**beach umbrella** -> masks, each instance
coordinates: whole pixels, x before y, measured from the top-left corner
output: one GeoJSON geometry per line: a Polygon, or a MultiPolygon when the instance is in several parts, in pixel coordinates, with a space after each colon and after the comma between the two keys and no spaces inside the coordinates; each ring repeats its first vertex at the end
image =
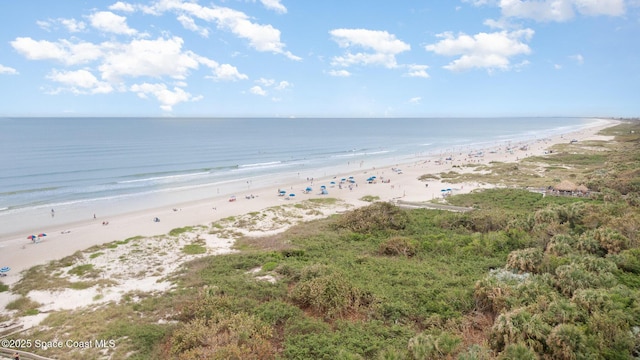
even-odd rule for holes
{"type": "Polygon", "coordinates": [[[0,273],[4,274],[5,273],[9,272],[10,270],[10,268],[5,266],[5,267],[0,268],[0,273]]]}
{"type": "Polygon", "coordinates": [[[312,188],[310,187],[308,187],[305,189],[307,192],[312,191],[312,188]]]}
{"type": "Polygon", "coordinates": [[[326,187],[327,186],[323,185],[319,188],[324,189],[326,189],[326,187]]]}
{"type": "Polygon", "coordinates": [[[45,233],[41,233],[37,235],[39,236],[37,237],[44,237],[48,235],[45,233]]]}
{"type": "Polygon", "coordinates": [[[31,235],[27,237],[27,239],[32,240],[36,239],[36,236],[35,235],[31,235]]]}
{"type": "Polygon", "coordinates": [[[330,183],[331,185],[335,185],[335,181],[331,181],[330,183]]]}
{"type": "Polygon", "coordinates": [[[289,196],[290,197],[295,197],[295,194],[294,193],[290,193],[289,196]]]}

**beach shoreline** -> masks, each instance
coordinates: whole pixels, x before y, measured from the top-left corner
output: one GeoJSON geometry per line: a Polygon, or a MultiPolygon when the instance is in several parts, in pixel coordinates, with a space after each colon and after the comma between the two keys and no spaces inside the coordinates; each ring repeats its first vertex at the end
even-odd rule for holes
{"type": "Polygon", "coordinates": [[[435,155],[417,155],[409,161],[391,166],[376,167],[372,166],[362,166],[349,173],[324,174],[302,174],[296,179],[292,176],[281,184],[262,187],[257,186],[238,193],[235,201],[230,201],[229,194],[222,194],[196,200],[106,217],[100,216],[81,221],[55,224],[46,229],[36,228],[23,232],[0,235],[0,266],[10,266],[11,272],[1,280],[7,285],[19,281],[21,272],[34,266],[64,257],[93,246],[137,236],[152,236],[165,234],[174,229],[188,226],[207,225],[224,218],[245,214],[284,204],[288,204],[324,196],[339,199],[355,207],[365,206],[370,203],[360,200],[365,195],[377,196],[380,201],[393,201],[399,199],[410,201],[426,201],[440,197],[442,188],[454,188],[455,193],[465,193],[487,185],[472,183],[459,184],[453,187],[445,182],[432,180],[427,182],[417,180],[421,175],[442,173],[451,170],[454,166],[473,163],[486,164],[496,161],[503,162],[514,162],[530,156],[544,155],[547,148],[559,143],[568,143],[572,140],[581,141],[598,138],[597,134],[600,130],[616,125],[619,121],[603,119],[591,127],[542,139],[534,138],[513,143],[508,151],[502,143],[475,149],[456,149],[456,153],[442,153],[435,155]],[[37,244],[26,238],[31,233],[37,235],[40,230],[48,234],[37,244]],[[340,179],[353,175],[356,181],[349,190],[349,182],[339,188],[340,179]],[[284,189],[286,194],[295,193],[295,197],[279,196],[278,189],[284,189]],[[320,195],[320,185],[327,185],[328,195],[320,195]],[[376,175],[376,184],[368,184],[365,179],[376,175]],[[301,192],[308,186],[314,190],[308,195],[301,192]],[[482,156],[471,156],[471,151],[482,156]],[[157,217],[159,222],[152,221],[157,217]]]}

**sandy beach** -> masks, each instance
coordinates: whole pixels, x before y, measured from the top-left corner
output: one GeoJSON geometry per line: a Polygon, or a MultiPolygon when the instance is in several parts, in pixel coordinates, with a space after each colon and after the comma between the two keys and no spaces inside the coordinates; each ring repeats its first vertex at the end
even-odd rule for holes
{"type": "MultiPolygon", "coordinates": [[[[472,148],[456,149],[456,153],[444,153],[433,156],[416,156],[413,162],[381,168],[368,168],[364,166],[349,174],[333,174],[320,178],[304,178],[305,174],[301,174],[301,181],[281,184],[277,187],[254,189],[238,195],[234,202],[226,195],[165,207],[118,215],[108,218],[99,217],[82,222],[62,224],[43,230],[48,234],[37,244],[26,238],[31,233],[4,235],[0,237],[0,267],[8,266],[12,269],[1,281],[11,285],[20,279],[20,273],[28,268],[67,256],[89,247],[136,236],[148,237],[168,233],[171,229],[197,225],[208,225],[217,220],[258,211],[279,205],[292,204],[311,198],[325,196],[339,199],[353,208],[370,204],[359,199],[366,195],[377,196],[382,201],[404,200],[409,201],[426,201],[441,197],[441,189],[451,188],[454,193],[468,192],[487,185],[474,183],[448,184],[438,181],[419,181],[419,176],[426,174],[435,174],[452,170],[454,166],[472,163],[486,164],[492,162],[515,162],[527,156],[544,155],[550,146],[560,143],[568,143],[572,140],[582,141],[590,139],[606,140],[607,138],[595,134],[602,129],[615,125],[616,121],[603,119],[594,126],[575,132],[542,139],[533,139],[526,141],[481,149],[472,148]],[[354,176],[355,184],[347,182],[340,186],[340,179],[354,176]],[[295,193],[295,197],[279,196],[278,189],[284,189],[286,194],[295,193]],[[320,185],[327,186],[328,195],[320,195],[320,185]],[[365,180],[371,176],[376,176],[376,182],[370,184],[365,180]],[[314,188],[309,194],[302,193],[308,187],[314,188]],[[152,221],[156,216],[160,222],[152,221]]],[[[344,211],[344,206],[339,206],[326,213],[344,211]]],[[[35,234],[44,229],[33,229],[35,234]]]]}

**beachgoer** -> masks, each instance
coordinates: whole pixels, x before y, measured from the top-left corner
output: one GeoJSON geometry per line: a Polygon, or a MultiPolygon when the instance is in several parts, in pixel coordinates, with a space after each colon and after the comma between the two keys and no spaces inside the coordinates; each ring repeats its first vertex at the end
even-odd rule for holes
{"type": "Polygon", "coordinates": [[[15,360],[20,360],[20,356],[19,353],[15,352],[17,353],[14,353],[13,358],[15,360]]]}
{"type": "Polygon", "coordinates": [[[94,212],[93,217],[95,219],[96,219],[96,215],[94,212]]]}
{"type": "Polygon", "coordinates": [[[54,209],[51,209],[51,217],[54,217],[55,216],[55,212],[54,209]]]}

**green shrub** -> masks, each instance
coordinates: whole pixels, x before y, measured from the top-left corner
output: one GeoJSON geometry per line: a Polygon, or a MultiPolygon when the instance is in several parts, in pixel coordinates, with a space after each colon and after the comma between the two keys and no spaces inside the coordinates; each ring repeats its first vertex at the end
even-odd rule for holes
{"type": "Polygon", "coordinates": [[[474,345],[469,346],[466,350],[458,355],[457,360],[488,360],[492,359],[491,352],[490,350],[477,344],[472,344],[474,345]]]}
{"type": "Polygon", "coordinates": [[[262,270],[265,271],[272,271],[276,269],[278,265],[278,263],[274,261],[269,261],[262,266],[262,270]]]}
{"type": "Polygon", "coordinates": [[[579,264],[572,263],[572,264],[560,266],[556,270],[556,285],[561,293],[567,296],[572,296],[575,291],[579,289],[606,287],[610,287],[616,284],[615,277],[610,273],[597,273],[589,271],[583,266],[579,264]]]}
{"type": "Polygon", "coordinates": [[[188,232],[193,231],[193,227],[189,226],[186,227],[170,229],[169,235],[172,236],[177,236],[184,233],[188,232]]]}
{"type": "Polygon", "coordinates": [[[595,240],[599,242],[602,248],[609,254],[613,254],[618,253],[623,250],[627,249],[629,245],[629,240],[624,236],[617,231],[612,229],[606,228],[598,228],[593,231],[593,235],[595,240]]]}
{"type": "Polygon", "coordinates": [[[625,250],[613,256],[607,257],[610,259],[615,262],[615,263],[619,269],[631,273],[640,275],[640,248],[635,248],[633,249],[625,250]]]}
{"type": "Polygon", "coordinates": [[[538,360],[538,357],[534,351],[525,345],[521,343],[514,344],[509,344],[499,356],[498,359],[501,360],[538,360]]]}
{"type": "Polygon", "coordinates": [[[256,308],[255,313],[261,320],[270,325],[273,326],[283,325],[290,320],[294,319],[298,319],[303,316],[303,312],[298,308],[285,302],[278,300],[266,302],[256,308]]]}
{"type": "Polygon", "coordinates": [[[206,253],[206,249],[204,246],[197,244],[186,244],[182,249],[182,250],[185,254],[192,255],[202,254],[206,253]]]}
{"type": "Polygon", "coordinates": [[[408,345],[409,352],[413,359],[425,359],[444,358],[455,352],[462,342],[461,338],[448,332],[440,332],[442,333],[430,334],[420,334],[410,339],[408,345]]]}
{"type": "Polygon", "coordinates": [[[208,322],[203,319],[196,319],[178,328],[171,337],[171,354],[178,355],[180,359],[238,359],[273,359],[275,355],[275,349],[270,341],[272,336],[270,327],[254,317],[245,313],[238,313],[217,320],[208,322]]]}
{"type": "Polygon", "coordinates": [[[543,258],[543,253],[541,249],[537,248],[528,248],[526,249],[513,251],[508,255],[506,267],[509,269],[516,270],[520,272],[524,272],[537,273],[541,271],[540,266],[542,262],[543,258]]]}
{"type": "Polygon", "coordinates": [[[496,319],[490,331],[489,337],[492,348],[497,351],[503,351],[508,345],[522,343],[533,350],[540,353],[544,351],[546,339],[551,331],[551,327],[544,321],[541,315],[537,314],[533,314],[525,308],[519,308],[499,315],[496,319]]]}
{"type": "Polygon", "coordinates": [[[68,271],[69,274],[78,276],[79,277],[87,276],[88,277],[97,277],[99,273],[99,271],[95,270],[93,264],[82,264],[84,265],[79,265],[73,268],[68,271]]]}
{"type": "Polygon", "coordinates": [[[549,241],[547,245],[546,252],[553,255],[559,256],[563,256],[574,252],[574,249],[576,246],[577,241],[571,236],[566,234],[555,234],[549,241]]]}
{"type": "Polygon", "coordinates": [[[372,296],[351,284],[343,274],[334,273],[300,281],[293,289],[291,293],[291,299],[301,307],[310,309],[329,318],[345,315],[349,312],[357,311],[362,307],[366,307],[370,305],[372,301],[372,296]]]}
{"type": "Polygon", "coordinates": [[[417,242],[410,238],[399,236],[395,236],[383,241],[379,246],[378,252],[382,255],[394,256],[398,255],[407,257],[411,257],[415,255],[417,251],[417,242]]]}
{"type": "Polygon", "coordinates": [[[406,228],[408,221],[408,217],[405,211],[394,205],[387,202],[376,202],[374,204],[354,210],[344,214],[339,219],[336,223],[337,228],[342,228],[361,233],[369,233],[382,230],[400,230],[406,228]]]}

